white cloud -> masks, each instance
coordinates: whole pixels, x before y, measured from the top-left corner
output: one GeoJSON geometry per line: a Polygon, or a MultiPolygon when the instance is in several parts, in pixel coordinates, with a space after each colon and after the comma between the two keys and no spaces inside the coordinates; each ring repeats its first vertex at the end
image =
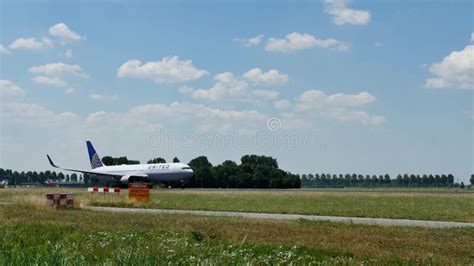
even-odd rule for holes
{"type": "MultiPolygon", "coordinates": [[[[123,112],[110,112],[100,111],[87,114],[83,116],[68,112],[58,112],[50,110],[40,105],[21,102],[8,102],[0,106],[0,120],[9,126],[14,124],[21,129],[30,128],[48,128],[48,134],[59,135],[58,139],[74,139],[78,137],[81,141],[85,138],[93,138],[93,136],[106,136],[105,142],[111,135],[116,136],[125,134],[134,136],[138,139],[144,140],[143,144],[148,145],[147,138],[152,135],[154,130],[162,127],[160,123],[166,123],[166,127],[169,131],[177,124],[185,123],[189,132],[239,134],[266,127],[266,120],[269,116],[254,110],[224,110],[200,104],[193,104],[185,102],[174,102],[170,104],[154,104],[140,105],[123,112]],[[134,128],[133,133],[129,128],[134,128]]],[[[15,127],[8,127],[13,132],[15,127]]]]}
{"type": "Polygon", "coordinates": [[[74,93],[76,89],[72,87],[69,87],[65,89],[64,93],[66,94],[70,94],[74,93]]]}
{"type": "Polygon", "coordinates": [[[279,97],[279,93],[278,91],[270,90],[254,90],[252,93],[256,96],[265,100],[274,100],[279,97]]]}
{"type": "Polygon", "coordinates": [[[361,93],[353,94],[348,94],[338,93],[331,95],[330,95],[326,98],[326,102],[331,105],[341,106],[352,107],[356,106],[360,106],[372,103],[376,100],[374,96],[367,92],[359,92],[361,93]]]}
{"type": "Polygon", "coordinates": [[[20,102],[8,102],[4,103],[0,109],[0,117],[6,122],[10,122],[14,121],[20,123],[40,125],[43,127],[55,126],[60,125],[64,126],[64,128],[68,128],[67,124],[71,125],[72,119],[76,119],[79,117],[77,115],[69,112],[56,113],[42,106],[36,104],[32,104],[20,102]]]}
{"type": "Polygon", "coordinates": [[[125,77],[132,77],[151,80],[158,84],[172,83],[185,82],[199,79],[208,74],[208,71],[194,67],[191,60],[181,61],[177,55],[172,57],[165,57],[159,61],[153,61],[143,64],[138,60],[130,60],[124,63],[118,70],[118,77],[122,78],[125,77]]]}
{"type": "Polygon", "coordinates": [[[118,96],[116,95],[109,95],[101,94],[91,93],[93,94],[89,94],[89,98],[96,101],[114,101],[118,100],[118,96]]]}
{"type": "Polygon", "coordinates": [[[331,15],[333,22],[337,25],[351,24],[358,25],[365,25],[369,23],[371,19],[371,15],[369,11],[352,9],[347,7],[349,0],[324,0],[325,6],[325,12],[331,15]]]}
{"type": "Polygon", "coordinates": [[[35,83],[51,87],[63,88],[65,94],[71,94],[75,92],[75,88],[69,86],[68,82],[58,77],[54,77],[39,75],[41,76],[37,76],[32,79],[35,83]]]}
{"type": "Polygon", "coordinates": [[[226,73],[221,73],[214,76],[215,83],[214,86],[207,90],[200,89],[193,92],[192,97],[198,99],[212,100],[213,101],[226,99],[231,100],[235,98],[242,98],[247,94],[248,84],[244,81],[240,79],[233,74],[229,72],[224,72],[226,73]]]}
{"type": "Polygon", "coordinates": [[[10,54],[10,51],[5,47],[1,44],[0,45],[0,54],[10,54]]]}
{"type": "Polygon", "coordinates": [[[381,124],[385,122],[385,118],[383,116],[367,113],[366,111],[358,110],[357,109],[369,104],[375,102],[376,98],[368,92],[362,92],[355,94],[348,94],[338,93],[330,95],[325,94],[322,90],[309,90],[299,96],[295,105],[295,111],[304,112],[311,114],[317,114],[325,118],[346,122],[357,122],[365,126],[373,126],[381,124]]]}
{"type": "Polygon", "coordinates": [[[51,47],[55,46],[54,45],[53,41],[49,38],[47,37],[43,37],[42,40],[44,45],[51,48],[51,47]]]}
{"type": "Polygon", "coordinates": [[[79,65],[75,65],[62,63],[51,63],[47,64],[38,66],[34,66],[29,69],[30,73],[41,74],[33,78],[33,81],[39,84],[55,87],[60,87],[65,89],[64,94],[70,94],[76,90],[70,86],[66,79],[71,78],[78,78],[85,79],[89,78],[89,75],[85,73],[79,65]]]}
{"type": "Polygon", "coordinates": [[[269,38],[265,46],[265,50],[271,52],[282,52],[286,53],[298,50],[307,49],[316,47],[332,49],[338,51],[345,51],[349,50],[349,45],[345,43],[332,38],[328,39],[319,39],[316,37],[306,33],[293,32],[287,35],[283,39],[275,38],[269,38]]]}
{"type": "Polygon", "coordinates": [[[30,38],[19,38],[13,41],[9,46],[10,49],[15,50],[13,49],[22,50],[36,50],[46,48],[50,48],[54,47],[54,41],[47,37],[44,37],[40,40],[35,39],[37,38],[32,37],[30,38]]]}
{"type": "Polygon", "coordinates": [[[278,70],[272,69],[271,69],[266,72],[262,72],[261,68],[254,68],[243,74],[242,77],[254,85],[281,85],[287,82],[288,80],[288,75],[280,73],[278,70]]]}
{"type": "Polygon", "coordinates": [[[274,103],[274,107],[277,109],[282,110],[291,108],[292,105],[291,104],[288,100],[283,99],[281,100],[275,101],[274,103]]]}
{"type": "Polygon", "coordinates": [[[348,94],[338,93],[330,95],[326,95],[323,91],[319,90],[310,90],[305,92],[298,97],[298,105],[295,107],[299,110],[309,110],[315,107],[339,107],[341,108],[363,106],[372,103],[376,100],[374,96],[367,92],[362,92],[355,94],[348,94]]]}
{"type": "Polygon", "coordinates": [[[178,92],[181,94],[192,94],[194,90],[192,87],[186,86],[180,86],[182,87],[178,88],[178,92]]]}
{"type": "Polygon", "coordinates": [[[257,36],[249,38],[234,38],[233,41],[239,43],[244,46],[246,47],[255,46],[259,44],[264,36],[265,35],[257,35],[257,36]]]}
{"type": "Polygon", "coordinates": [[[206,119],[240,120],[260,120],[265,118],[265,116],[254,110],[239,111],[231,110],[223,110],[211,107],[201,104],[194,104],[183,102],[174,102],[168,105],[162,104],[150,104],[138,106],[130,110],[130,113],[144,115],[155,116],[174,117],[182,119],[187,119],[191,120],[195,118],[206,119]]]}
{"type": "Polygon", "coordinates": [[[24,96],[25,94],[24,90],[19,86],[15,83],[11,81],[7,80],[0,80],[0,98],[13,97],[17,97],[24,96]]]}
{"type": "Polygon", "coordinates": [[[425,81],[425,86],[429,88],[443,88],[466,89],[474,89],[474,45],[468,45],[461,51],[454,51],[447,56],[439,63],[434,63],[430,65],[429,70],[434,77],[430,78],[425,81]]]}
{"type": "MultiPolygon", "coordinates": [[[[279,94],[276,90],[256,90],[250,91],[249,89],[254,86],[265,85],[279,85],[283,84],[288,80],[288,76],[279,72],[278,70],[272,69],[264,73],[260,68],[254,68],[243,74],[241,77],[229,72],[221,73],[214,76],[215,83],[211,88],[194,90],[191,94],[193,98],[213,101],[222,100],[234,101],[236,100],[240,101],[244,100],[256,103],[260,100],[275,100],[279,94]]],[[[186,89],[186,93],[191,90],[186,89]]]]}
{"type": "Polygon", "coordinates": [[[354,122],[359,123],[364,126],[376,126],[385,123],[386,121],[385,117],[378,115],[370,114],[365,111],[356,110],[338,109],[333,109],[321,113],[322,116],[326,118],[333,119],[344,122],[354,122]]]}
{"type": "Polygon", "coordinates": [[[10,49],[20,49],[29,50],[29,49],[33,50],[40,49],[44,47],[44,45],[41,41],[37,41],[36,38],[32,37],[33,38],[19,38],[13,41],[9,46],[10,49]]]}
{"type": "Polygon", "coordinates": [[[68,85],[65,81],[57,77],[41,76],[37,76],[33,78],[33,81],[36,83],[49,86],[58,87],[64,87],[68,85]]]}
{"type": "Polygon", "coordinates": [[[64,56],[67,58],[71,58],[73,55],[72,51],[73,50],[69,49],[65,52],[64,56]]]}
{"type": "Polygon", "coordinates": [[[81,66],[77,65],[68,64],[62,63],[52,63],[43,65],[31,67],[29,70],[31,73],[44,74],[51,77],[74,77],[81,78],[85,79],[89,77],[89,75],[83,72],[81,66]]]}
{"type": "Polygon", "coordinates": [[[153,104],[137,106],[128,112],[132,115],[151,120],[156,119],[160,120],[173,121],[180,123],[185,123],[199,132],[206,133],[232,133],[245,132],[249,130],[254,130],[265,126],[265,122],[268,116],[257,111],[253,110],[245,110],[241,111],[231,110],[223,110],[200,104],[194,104],[183,102],[174,102],[168,105],[160,104],[153,104]]]}
{"type": "Polygon", "coordinates": [[[299,116],[301,115],[290,112],[284,112],[280,114],[279,118],[281,122],[281,128],[284,130],[298,130],[311,128],[313,126],[311,121],[307,119],[306,119],[299,116]]]}
{"type": "Polygon", "coordinates": [[[59,23],[55,25],[51,27],[50,26],[49,33],[50,35],[61,39],[63,43],[68,42],[76,42],[81,41],[86,39],[86,38],[71,30],[69,28],[66,24],[62,23],[59,23]]]}

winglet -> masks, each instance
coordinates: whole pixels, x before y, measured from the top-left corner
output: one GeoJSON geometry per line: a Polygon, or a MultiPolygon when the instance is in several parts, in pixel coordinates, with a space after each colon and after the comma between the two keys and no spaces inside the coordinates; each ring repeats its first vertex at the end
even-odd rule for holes
{"type": "Polygon", "coordinates": [[[49,155],[47,155],[47,157],[49,161],[49,163],[50,163],[52,167],[59,168],[59,167],[55,165],[49,155]]]}

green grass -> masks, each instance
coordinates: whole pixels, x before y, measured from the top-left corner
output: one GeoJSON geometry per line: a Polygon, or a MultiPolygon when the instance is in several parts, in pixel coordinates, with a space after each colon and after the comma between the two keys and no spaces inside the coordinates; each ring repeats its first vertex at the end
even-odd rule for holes
{"type": "Polygon", "coordinates": [[[220,190],[210,191],[188,190],[153,190],[151,204],[147,205],[130,204],[126,199],[126,195],[122,195],[122,200],[109,200],[104,197],[95,197],[89,204],[103,206],[136,207],[220,211],[229,211],[275,213],[342,216],[389,218],[397,218],[423,220],[454,221],[474,222],[474,194],[438,193],[397,192],[371,191],[360,192],[344,191],[270,191],[266,192],[258,191],[232,191],[220,190]]]}
{"type": "Polygon", "coordinates": [[[323,222],[255,220],[241,218],[205,217],[186,215],[166,215],[111,213],[95,212],[78,209],[68,210],[57,210],[45,207],[38,197],[31,197],[18,205],[0,206],[0,265],[23,265],[35,264],[48,265],[71,264],[102,264],[115,265],[130,264],[134,265],[179,264],[294,264],[302,265],[311,264],[349,265],[372,264],[468,264],[474,261],[474,229],[437,229],[386,227],[355,225],[323,222]]]}
{"type": "Polygon", "coordinates": [[[415,190],[411,189],[404,191],[366,190],[362,191],[344,190],[303,190],[299,191],[291,190],[271,191],[239,190],[183,190],[153,189],[151,193],[151,204],[129,203],[125,189],[120,196],[109,194],[92,196],[83,189],[68,189],[44,188],[42,189],[0,189],[0,201],[15,201],[27,195],[41,196],[48,191],[71,191],[77,194],[78,203],[103,206],[154,208],[221,211],[231,211],[320,215],[410,219],[425,220],[474,222],[474,193],[457,193],[453,190],[415,190]]]}
{"type": "Polygon", "coordinates": [[[153,265],[160,264],[221,264],[236,263],[240,264],[253,263],[278,264],[299,263],[306,264],[332,260],[351,261],[351,257],[339,256],[326,252],[308,249],[295,246],[291,247],[264,245],[259,245],[248,243],[233,243],[223,240],[211,240],[198,237],[199,233],[193,231],[188,234],[178,233],[156,229],[147,230],[134,228],[127,230],[116,230],[112,227],[102,230],[90,230],[83,228],[78,229],[61,225],[49,225],[33,223],[19,223],[0,227],[3,233],[0,237],[0,263],[15,265],[42,264],[46,265],[73,264],[153,265]]]}

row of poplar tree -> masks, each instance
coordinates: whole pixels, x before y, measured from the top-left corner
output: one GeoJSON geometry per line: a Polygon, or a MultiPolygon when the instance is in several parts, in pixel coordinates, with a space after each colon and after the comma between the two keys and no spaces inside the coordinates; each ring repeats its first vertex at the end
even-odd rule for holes
{"type": "Polygon", "coordinates": [[[69,174],[63,174],[62,172],[48,171],[39,171],[41,172],[34,171],[20,172],[7,169],[0,168],[0,181],[4,180],[8,181],[9,185],[19,185],[27,183],[37,183],[44,184],[47,180],[54,181],[71,181],[75,182],[79,181],[83,181],[83,176],[75,173],[69,174]]]}
{"type": "MultiPolygon", "coordinates": [[[[389,174],[381,175],[370,175],[352,174],[338,175],[321,173],[323,174],[303,174],[301,177],[301,186],[309,188],[328,187],[336,188],[341,187],[445,187],[462,186],[465,184],[456,184],[454,181],[455,177],[451,174],[434,175],[430,174],[419,175],[411,174],[397,175],[396,178],[392,179],[389,174]]],[[[474,175],[471,175],[470,182],[474,185],[474,175]]]]}

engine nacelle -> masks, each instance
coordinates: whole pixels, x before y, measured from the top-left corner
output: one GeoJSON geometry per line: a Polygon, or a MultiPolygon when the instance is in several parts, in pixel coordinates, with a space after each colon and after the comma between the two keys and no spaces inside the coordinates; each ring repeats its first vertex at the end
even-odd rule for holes
{"type": "Polygon", "coordinates": [[[122,176],[120,180],[119,181],[124,184],[128,184],[129,182],[130,177],[132,176],[129,175],[125,175],[127,176],[122,176]]]}

